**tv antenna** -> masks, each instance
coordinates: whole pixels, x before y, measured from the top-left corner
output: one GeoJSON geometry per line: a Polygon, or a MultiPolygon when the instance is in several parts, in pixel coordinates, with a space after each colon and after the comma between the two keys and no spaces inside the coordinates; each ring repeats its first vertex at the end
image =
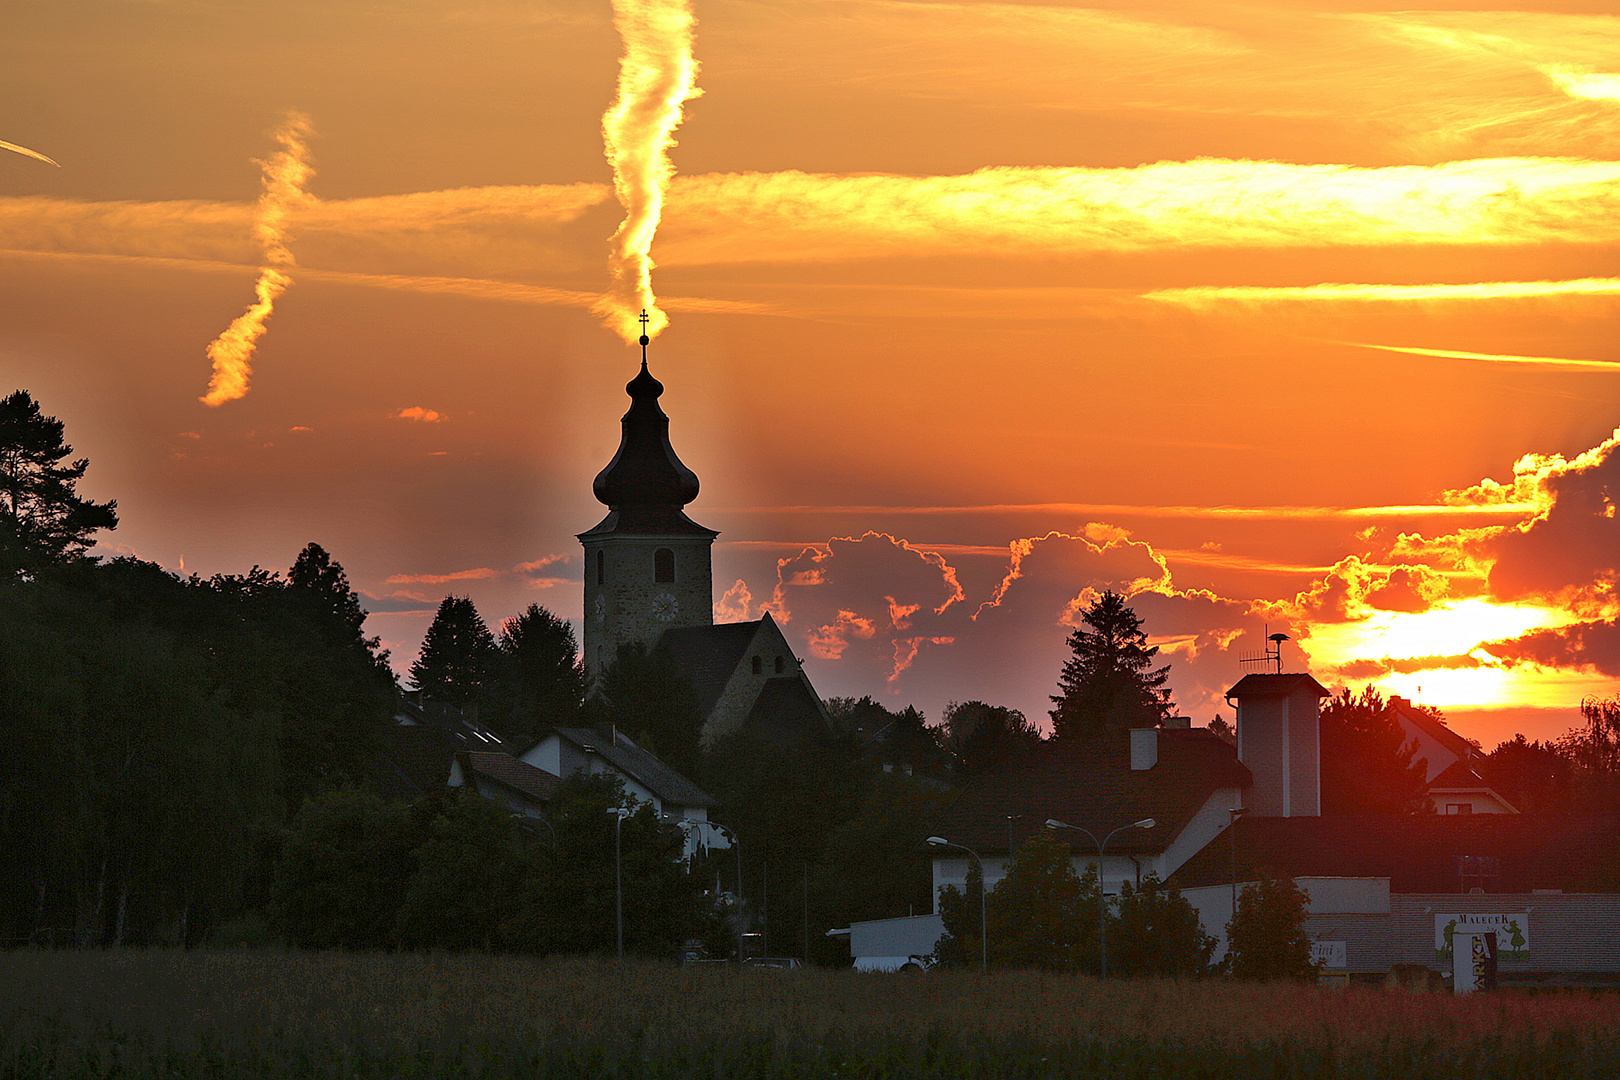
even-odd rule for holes
{"type": "Polygon", "coordinates": [[[1281,649],[1282,643],[1292,639],[1287,635],[1281,632],[1268,634],[1266,639],[1268,644],[1262,653],[1239,657],[1239,664],[1266,665],[1274,666],[1274,674],[1283,674],[1283,667],[1281,649]]]}

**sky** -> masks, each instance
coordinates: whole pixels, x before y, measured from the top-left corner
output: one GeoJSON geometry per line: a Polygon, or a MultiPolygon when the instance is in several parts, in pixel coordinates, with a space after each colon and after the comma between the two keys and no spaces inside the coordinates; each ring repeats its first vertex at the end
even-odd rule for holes
{"type": "Polygon", "coordinates": [[[1372,685],[1443,709],[1455,729],[1482,742],[1556,736],[1578,722],[1582,698],[1620,695],[1620,344],[1620,19],[1599,3],[954,3],[824,0],[618,0],[551,0],[76,0],[10,0],[0,16],[10,55],[0,79],[0,392],[26,388],[91,464],[80,493],[117,500],[122,523],[96,550],[202,575],[285,568],[313,540],[342,563],[401,672],[445,594],[469,595],[491,626],[536,602],[579,623],[582,533],[602,517],[589,483],[615,451],[643,300],[655,316],[650,354],[677,451],[703,482],[689,516],[721,533],[714,550],[717,620],[775,615],[823,696],[863,696],[939,718],[950,701],[987,700],[1044,721],[1078,614],[1105,588],[1125,593],[1170,671],[1178,711],[1207,724],[1271,633],[1288,633],[1283,662],[1331,687],[1372,685]]]}

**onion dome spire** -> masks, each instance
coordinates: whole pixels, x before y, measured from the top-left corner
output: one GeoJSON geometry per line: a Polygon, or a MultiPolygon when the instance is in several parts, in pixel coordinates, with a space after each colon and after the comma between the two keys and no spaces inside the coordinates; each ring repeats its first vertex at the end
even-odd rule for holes
{"type": "MultiPolygon", "coordinates": [[[[684,519],[679,510],[697,497],[700,488],[697,476],[680,461],[669,440],[669,419],[657,402],[665,388],[649,371],[645,352],[650,339],[644,332],[639,340],[643,353],[640,371],[625,387],[633,403],[621,421],[622,432],[620,447],[611,462],[596,476],[593,487],[594,496],[613,510],[668,511],[684,519]]],[[[648,317],[645,311],[641,317],[644,325],[648,317]]]]}

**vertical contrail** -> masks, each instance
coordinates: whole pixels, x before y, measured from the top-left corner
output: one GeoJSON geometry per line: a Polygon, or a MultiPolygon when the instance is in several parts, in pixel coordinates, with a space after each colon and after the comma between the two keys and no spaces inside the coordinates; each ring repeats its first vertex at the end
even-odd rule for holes
{"type": "Polygon", "coordinates": [[[247,394],[251,357],[276,299],[293,281],[282,269],[296,264],[286,244],[288,222],[293,209],[313,202],[303,187],[313,173],[304,140],[313,132],[309,118],[300,112],[290,111],[275,137],[283,148],[262,163],[264,190],[254,209],[252,232],[264,252],[264,263],[255,287],[256,299],[206,350],[214,368],[207,394],[198,400],[213,408],[247,394]]]}
{"type": "Polygon", "coordinates": [[[607,157],[614,170],[616,194],[627,215],[610,241],[611,289],[593,309],[629,343],[643,332],[637,317],[645,309],[651,318],[644,332],[653,337],[669,323],[652,293],[650,247],[660,219],[665,194],[674,170],[668,156],[685,102],[701,94],[695,83],[698,67],[693,55],[694,18],[688,0],[613,0],[616,26],[624,42],[616,99],[602,118],[607,157]]]}

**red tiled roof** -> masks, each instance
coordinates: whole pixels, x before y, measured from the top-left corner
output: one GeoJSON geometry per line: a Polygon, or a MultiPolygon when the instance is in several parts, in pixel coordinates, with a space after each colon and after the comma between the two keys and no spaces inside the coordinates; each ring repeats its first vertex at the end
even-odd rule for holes
{"type": "Polygon", "coordinates": [[[517,791],[541,803],[549,803],[555,794],[559,779],[548,772],[503,752],[468,751],[460,755],[470,771],[517,791]]]}
{"type": "Polygon", "coordinates": [[[1248,769],[1237,760],[1235,749],[1205,729],[1160,730],[1158,760],[1151,770],[1131,770],[1128,742],[1121,740],[1101,746],[1070,748],[1051,743],[1010,755],[1001,766],[974,778],[937,822],[934,833],[983,853],[1006,853],[1009,848],[1009,825],[1013,847],[1043,827],[1050,817],[1095,832],[1099,838],[1117,826],[1151,816],[1159,823],[1151,830],[1126,829],[1112,840],[1108,850],[1124,854],[1162,851],[1215,790],[1222,787],[1248,787],[1253,781],[1248,769]]]}

